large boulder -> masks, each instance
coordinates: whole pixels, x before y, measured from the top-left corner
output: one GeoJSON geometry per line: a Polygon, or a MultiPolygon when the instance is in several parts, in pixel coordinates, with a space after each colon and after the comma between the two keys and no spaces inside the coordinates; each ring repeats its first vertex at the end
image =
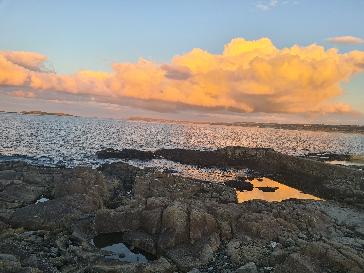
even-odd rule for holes
{"type": "Polygon", "coordinates": [[[172,205],[168,207],[163,211],[162,220],[161,231],[158,242],[158,247],[163,250],[165,250],[176,246],[177,245],[186,243],[189,239],[189,220],[188,209],[187,205],[181,202],[176,201],[172,205]]]}

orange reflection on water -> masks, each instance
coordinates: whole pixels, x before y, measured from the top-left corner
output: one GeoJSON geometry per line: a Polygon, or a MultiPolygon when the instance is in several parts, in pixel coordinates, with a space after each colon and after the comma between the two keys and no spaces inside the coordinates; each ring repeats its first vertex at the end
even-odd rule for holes
{"type": "Polygon", "coordinates": [[[264,177],[260,179],[255,178],[254,180],[250,181],[253,184],[254,188],[252,191],[237,191],[237,198],[239,203],[241,203],[250,200],[258,199],[268,201],[281,201],[287,199],[294,198],[298,199],[302,199],[323,200],[313,195],[303,193],[298,190],[280,183],[268,178],[264,177]],[[279,188],[272,192],[264,192],[257,187],[274,187],[279,188]]]}

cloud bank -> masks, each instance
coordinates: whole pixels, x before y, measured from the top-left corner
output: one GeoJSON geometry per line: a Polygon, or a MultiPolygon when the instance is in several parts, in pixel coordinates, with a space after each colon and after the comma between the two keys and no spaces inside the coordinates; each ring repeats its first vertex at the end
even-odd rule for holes
{"type": "Polygon", "coordinates": [[[322,47],[314,44],[306,47],[295,45],[289,48],[277,49],[268,38],[250,41],[241,38],[237,38],[226,44],[221,54],[213,54],[201,49],[194,49],[188,53],[176,56],[167,64],[160,64],[142,59],[135,63],[116,63],[112,65],[112,72],[84,71],[69,75],[64,75],[45,71],[44,68],[47,57],[38,53],[26,52],[0,52],[0,90],[14,96],[51,99],[60,98],[90,100],[121,105],[126,105],[161,112],[171,112],[187,110],[205,111],[209,112],[213,111],[283,113],[346,112],[351,111],[350,105],[330,102],[344,92],[339,85],[364,69],[364,51],[354,51],[343,54],[334,49],[326,50],[322,47]]]}

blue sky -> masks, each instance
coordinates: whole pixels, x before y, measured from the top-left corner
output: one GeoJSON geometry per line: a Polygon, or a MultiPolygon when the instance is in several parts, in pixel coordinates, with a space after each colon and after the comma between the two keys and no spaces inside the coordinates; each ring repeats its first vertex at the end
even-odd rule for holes
{"type": "MultiPolygon", "coordinates": [[[[70,74],[82,69],[106,71],[110,71],[113,62],[135,62],[141,57],[159,63],[168,63],[173,56],[185,53],[194,48],[201,48],[212,53],[220,53],[227,42],[236,37],[241,37],[250,40],[268,36],[277,47],[287,47],[297,44],[302,46],[317,43],[328,48],[333,46],[344,52],[355,50],[364,50],[364,44],[350,45],[330,44],[326,39],[330,37],[349,35],[364,38],[364,0],[295,0],[261,1],[251,0],[243,1],[229,0],[155,1],[77,0],[50,1],[42,0],[0,0],[0,51],[25,51],[38,52],[47,56],[49,64],[59,73],[70,74]]],[[[343,85],[347,91],[340,100],[352,104],[357,110],[364,109],[364,77],[363,73],[349,83],[343,85]]]]}
{"type": "MultiPolygon", "coordinates": [[[[295,44],[306,45],[316,43],[331,47],[324,39],[334,36],[347,35],[364,37],[364,0],[320,0],[278,1],[277,5],[267,10],[257,9],[257,3],[269,2],[252,0],[242,1],[230,0],[226,1],[218,0],[166,1],[155,0],[139,1],[108,0],[104,1],[88,0],[66,0],[60,1],[38,0],[3,0],[0,7],[0,50],[11,50],[34,51],[47,55],[57,71],[64,73],[74,72],[83,68],[98,70],[108,70],[113,62],[136,61],[141,57],[160,62],[168,62],[172,56],[186,52],[197,47],[216,53],[220,52],[225,43],[235,37],[243,37],[250,40],[268,36],[279,48],[295,44]]],[[[364,45],[357,46],[339,46],[344,51],[355,49],[364,50],[364,45]]]]}

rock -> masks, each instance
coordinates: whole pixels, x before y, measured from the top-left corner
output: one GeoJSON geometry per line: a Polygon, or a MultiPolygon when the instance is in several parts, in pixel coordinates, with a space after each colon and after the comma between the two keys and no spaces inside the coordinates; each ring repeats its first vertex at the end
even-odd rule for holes
{"type": "Polygon", "coordinates": [[[129,231],[134,230],[138,230],[141,226],[141,214],[143,210],[142,206],[133,207],[127,205],[114,210],[110,209],[106,209],[97,211],[95,219],[95,226],[96,232],[101,233],[108,233],[129,231]]]}
{"type": "Polygon", "coordinates": [[[144,232],[138,231],[128,231],[123,234],[123,239],[125,243],[145,252],[146,253],[150,254],[155,256],[157,253],[156,244],[153,237],[150,235],[144,232]]]}
{"type": "Polygon", "coordinates": [[[232,187],[239,191],[252,191],[254,187],[253,184],[247,181],[237,180],[230,180],[232,181],[228,181],[224,182],[226,186],[232,187]]]}
{"type": "Polygon", "coordinates": [[[48,229],[48,230],[67,227],[75,220],[76,220],[83,214],[94,212],[99,208],[97,203],[95,204],[93,199],[86,195],[82,195],[74,194],[75,195],[68,196],[43,203],[33,204],[16,210],[11,217],[10,224],[15,227],[22,227],[33,230],[42,229],[48,229]]]}
{"type": "Polygon", "coordinates": [[[127,159],[131,159],[148,160],[152,159],[155,157],[153,152],[147,151],[142,151],[134,149],[124,149],[120,151],[115,149],[109,148],[97,152],[96,154],[98,158],[103,159],[112,158],[127,159]]]}
{"type": "Polygon", "coordinates": [[[196,208],[192,204],[192,207],[190,213],[190,233],[189,237],[191,241],[192,245],[195,241],[201,240],[204,237],[208,237],[211,233],[217,232],[217,224],[215,219],[212,215],[201,209],[196,208]]]}
{"type": "Polygon", "coordinates": [[[9,273],[14,273],[21,272],[23,268],[22,267],[20,263],[15,256],[6,254],[0,254],[0,272],[9,273]]]}
{"type": "Polygon", "coordinates": [[[157,260],[147,264],[143,265],[139,272],[142,273],[156,273],[154,272],[163,273],[171,273],[175,271],[176,267],[169,262],[166,258],[162,257],[157,260]]]}
{"type": "MultiPolygon", "coordinates": [[[[160,272],[171,273],[176,271],[183,272],[198,268],[203,272],[235,272],[237,267],[243,265],[239,270],[250,270],[249,264],[254,263],[261,273],[270,272],[339,272],[360,273],[364,271],[363,240],[363,214],[360,209],[331,201],[291,200],[280,202],[252,201],[236,204],[235,189],[222,184],[215,184],[149,170],[140,170],[125,163],[106,164],[95,171],[88,168],[67,169],[30,166],[22,163],[0,163],[0,172],[8,169],[16,172],[4,172],[0,181],[0,248],[4,256],[0,257],[0,272],[10,269],[14,272],[106,272],[160,272]],[[104,242],[104,246],[118,242],[123,242],[133,248],[142,250],[160,259],[141,264],[127,263],[105,257],[105,252],[91,244],[91,238],[96,242],[97,234],[118,232],[118,238],[112,237],[109,242],[104,242]],[[40,192],[50,200],[44,203],[34,204],[40,192]]],[[[287,160],[266,149],[253,149],[227,148],[205,154],[200,158],[192,158],[193,162],[210,164],[217,160],[226,160],[223,164],[241,166],[241,161],[249,162],[265,156],[277,156],[277,160],[287,160]]],[[[200,156],[200,151],[187,152],[165,151],[156,155],[169,157],[176,156],[183,162],[188,162],[193,156],[200,156]]]]}
{"type": "Polygon", "coordinates": [[[289,256],[282,265],[277,267],[274,272],[275,273],[316,273],[323,272],[318,270],[317,270],[313,264],[307,258],[302,256],[302,255],[295,253],[289,256]]]}
{"type": "Polygon", "coordinates": [[[258,273],[258,271],[256,266],[254,262],[250,262],[240,267],[236,270],[236,273],[258,273]]]}
{"type": "Polygon", "coordinates": [[[264,192],[274,192],[279,188],[277,187],[257,187],[258,189],[264,192]]]}
{"type": "Polygon", "coordinates": [[[211,201],[215,200],[221,203],[236,203],[236,194],[234,189],[215,183],[209,183],[197,180],[177,176],[169,174],[157,173],[148,173],[142,176],[137,176],[135,179],[134,195],[138,198],[163,197],[172,200],[176,200],[180,198],[189,199],[207,200],[211,201]]]}
{"type": "Polygon", "coordinates": [[[161,249],[166,250],[175,246],[179,244],[182,244],[188,241],[189,237],[188,220],[188,213],[186,204],[184,204],[176,200],[172,205],[168,206],[163,212],[162,219],[161,233],[159,237],[158,245],[161,249]]]}
{"type": "Polygon", "coordinates": [[[94,202],[97,202],[101,207],[104,201],[107,197],[107,189],[105,180],[103,176],[97,171],[88,169],[88,168],[79,167],[72,169],[63,171],[62,176],[55,176],[55,182],[54,197],[59,198],[67,196],[74,194],[85,194],[94,199],[94,202]]]}
{"type": "Polygon", "coordinates": [[[147,233],[152,234],[156,234],[160,233],[162,220],[162,215],[163,211],[160,207],[155,209],[142,211],[141,216],[141,221],[142,229],[146,231],[147,233]]]}
{"type": "Polygon", "coordinates": [[[0,260],[3,261],[9,261],[16,262],[17,260],[17,259],[14,255],[6,254],[0,254],[0,260]]]}
{"type": "Polygon", "coordinates": [[[227,244],[226,248],[226,252],[227,254],[230,258],[232,262],[237,264],[239,263],[241,258],[240,257],[240,251],[241,241],[237,239],[233,239],[227,244]]]}

